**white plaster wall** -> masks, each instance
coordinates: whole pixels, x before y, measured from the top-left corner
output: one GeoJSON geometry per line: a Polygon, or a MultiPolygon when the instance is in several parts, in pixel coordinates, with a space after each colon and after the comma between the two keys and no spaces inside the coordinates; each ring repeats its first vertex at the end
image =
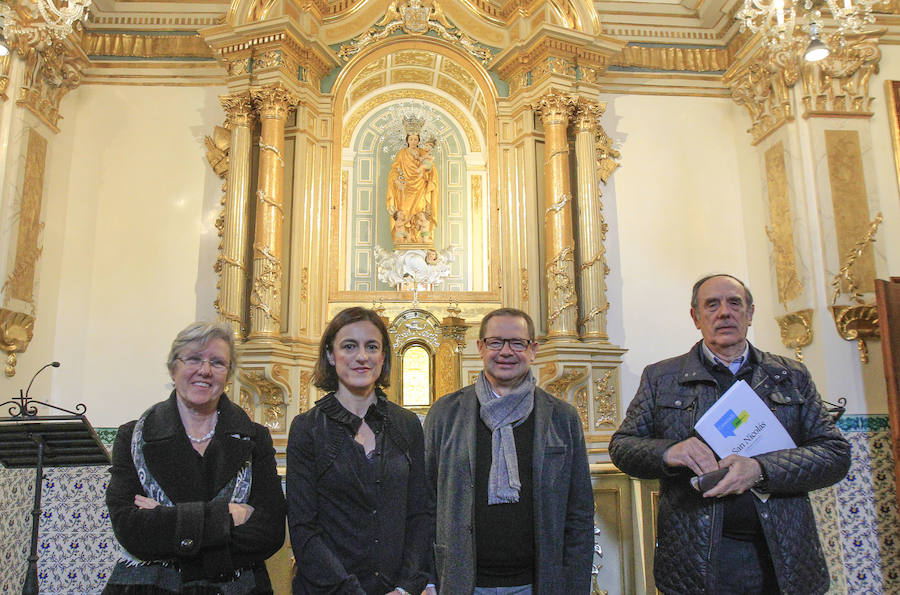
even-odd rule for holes
{"type": "Polygon", "coordinates": [[[745,280],[753,288],[747,252],[742,195],[754,186],[756,177],[742,173],[748,158],[749,140],[746,117],[733,101],[702,98],[666,98],[643,96],[607,96],[608,106],[602,123],[622,152],[621,166],[604,189],[604,212],[611,230],[607,238],[609,265],[609,332],[611,342],[627,348],[621,379],[622,400],[627,404],[634,395],[643,368],[650,363],[686,352],[700,336],[689,315],[691,286],[697,279],[710,272],[729,272],[745,280]]]}
{"type": "Polygon", "coordinates": [[[42,257],[46,277],[59,277],[55,312],[48,310],[37,320],[39,330],[54,326],[53,348],[41,358],[60,360],[62,367],[52,372],[52,396],[55,403],[67,407],[83,401],[95,426],[115,426],[139,415],[147,406],[167,396],[169,378],[164,364],[170,343],[177,331],[195,319],[214,319],[215,275],[211,268],[218,240],[214,226],[222,185],[206,164],[203,138],[223,118],[217,97],[223,89],[104,86],[80,87],[64,100],[62,131],[53,141],[58,147],[48,168],[54,203],[47,216],[47,230],[62,236],[42,257]]]}

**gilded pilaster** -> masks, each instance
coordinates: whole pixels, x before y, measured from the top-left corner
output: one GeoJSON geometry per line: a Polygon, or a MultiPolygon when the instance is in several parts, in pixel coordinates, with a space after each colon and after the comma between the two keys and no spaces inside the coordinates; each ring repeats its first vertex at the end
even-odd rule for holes
{"type": "Polygon", "coordinates": [[[251,130],[254,118],[253,107],[249,93],[237,93],[219,98],[226,113],[226,125],[231,131],[231,138],[227,179],[221,249],[215,268],[220,276],[218,287],[219,291],[215,304],[221,319],[232,323],[237,338],[244,336],[247,330],[245,315],[245,289],[248,277],[248,265],[246,261],[249,226],[249,206],[251,142],[251,130]]]}
{"type": "Polygon", "coordinates": [[[606,105],[581,99],[578,104],[575,115],[577,176],[578,226],[578,249],[579,259],[578,280],[581,298],[579,327],[583,339],[606,340],[606,313],[609,306],[606,296],[605,278],[608,271],[605,253],[605,240],[608,227],[603,216],[598,174],[595,141],[600,125],[598,120],[605,110],[606,105]]]}
{"type": "Polygon", "coordinates": [[[548,337],[577,337],[576,323],[577,305],[574,274],[574,245],[570,179],[569,147],[567,133],[570,117],[575,105],[573,98],[551,91],[534,104],[533,109],[540,113],[545,135],[544,198],[545,257],[548,307],[548,337]]]}
{"type": "Polygon", "coordinates": [[[286,117],[290,109],[297,104],[298,98],[280,85],[251,90],[252,100],[258,110],[261,123],[256,210],[256,222],[253,247],[253,277],[250,296],[250,316],[251,328],[249,338],[276,337],[280,335],[282,308],[282,238],[284,218],[284,133],[286,117]]]}

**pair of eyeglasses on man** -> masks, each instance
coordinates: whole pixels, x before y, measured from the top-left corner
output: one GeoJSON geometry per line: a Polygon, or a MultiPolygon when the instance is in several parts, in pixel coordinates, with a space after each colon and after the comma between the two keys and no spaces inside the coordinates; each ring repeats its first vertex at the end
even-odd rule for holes
{"type": "Polygon", "coordinates": [[[530,340],[514,338],[510,339],[505,339],[497,337],[487,337],[481,340],[482,344],[490,351],[500,351],[508,343],[511,349],[516,352],[523,352],[531,345],[532,341],[530,340]]]}
{"type": "Polygon", "coordinates": [[[195,370],[200,368],[204,363],[208,363],[211,369],[217,372],[222,372],[228,370],[228,364],[223,360],[216,358],[202,358],[198,356],[191,356],[183,357],[179,356],[175,358],[183,363],[186,368],[195,370]]]}

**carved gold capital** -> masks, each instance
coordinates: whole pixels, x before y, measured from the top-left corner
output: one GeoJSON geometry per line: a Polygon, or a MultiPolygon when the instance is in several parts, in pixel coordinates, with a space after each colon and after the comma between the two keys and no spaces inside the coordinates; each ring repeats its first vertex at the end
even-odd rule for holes
{"type": "Polygon", "coordinates": [[[593,101],[579,97],[575,105],[574,112],[575,128],[580,132],[595,133],[596,130],[601,128],[599,121],[606,109],[606,104],[593,101]]]}
{"type": "Polygon", "coordinates": [[[25,66],[23,85],[19,90],[16,103],[32,112],[36,116],[54,132],[60,132],[58,127],[60,102],[67,93],[79,86],[83,78],[82,71],[89,63],[83,52],[67,41],[55,41],[45,44],[37,41],[24,40],[20,37],[15,45],[18,53],[24,60],[25,66]]]}
{"type": "Polygon", "coordinates": [[[281,86],[269,86],[271,87],[255,88],[250,91],[253,103],[259,112],[261,118],[269,118],[282,120],[286,119],[288,112],[299,103],[299,97],[295,94],[281,86]]]}
{"type": "Polygon", "coordinates": [[[868,363],[868,349],[866,343],[866,339],[880,338],[879,320],[876,305],[871,303],[866,305],[836,306],[830,306],[838,334],[844,339],[850,341],[856,341],[860,354],[861,363],[868,363]]]}
{"type": "Polygon", "coordinates": [[[238,93],[219,97],[220,102],[226,113],[225,127],[229,129],[238,126],[248,127],[252,125],[255,115],[253,108],[252,98],[249,93],[238,93]]]}
{"type": "Polygon", "coordinates": [[[539,113],[545,127],[556,125],[560,125],[567,126],[573,113],[577,105],[577,100],[569,95],[558,93],[552,89],[549,93],[539,98],[537,102],[531,105],[531,109],[539,113]]]}
{"type": "Polygon", "coordinates": [[[830,56],[818,62],[806,62],[802,68],[804,117],[817,116],[872,116],[871,107],[873,99],[869,93],[869,82],[872,75],[877,72],[881,56],[878,40],[883,34],[884,30],[860,35],[847,35],[842,42],[834,35],[829,42],[830,56]]]}
{"type": "Polygon", "coordinates": [[[813,332],[811,324],[813,313],[813,309],[807,309],[795,312],[792,312],[776,318],[779,326],[782,343],[789,349],[794,349],[798,361],[803,361],[802,348],[810,345],[813,339],[813,332]]]}
{"type": "Polygon", "coordinates": [[[24,352],[32,339],[35,321],[34,316],[0,307],[0,349],[7,354],[6,364],[4,372],[7,377],[15,376],[16,353],[24,352]]]}

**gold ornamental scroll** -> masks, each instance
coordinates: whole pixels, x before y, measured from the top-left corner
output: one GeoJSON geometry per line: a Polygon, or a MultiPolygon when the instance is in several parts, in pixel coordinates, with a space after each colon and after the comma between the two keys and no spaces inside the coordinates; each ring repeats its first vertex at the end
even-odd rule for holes
{"type": "Polygon", "coordinates": [[[256,209],[256,222],[253,247],[253,277],[250,295],[250,317],[251,327],[249,338],[265,338],[279,336],[282,311],[282,238],[284,219],[284,133],[286,118],[290,109],[298,103],[298,98],[282,86],[251,89],[252,100],[257,109],[261,123],[256,209]]]}
{"type": "MultiPolygon", "coordinates": [[[[869,229],[869,212],[859,135],[855,130],[825,130],[825,141],[838,253],[840,255],[848,254],[855,246],[858,238],[863,237],[869,229]]],[[[853,274],[857,286],[864,293],[874,291],[875,269],[874,252],[870,244],[861,251],[854,265],[853,274]]],[[[845,283],[841,291],[848,290],[845,283]]]]}
{"type": "Polygon", "coordinates": [[[245,309],[245,291],[248,275],[248,264],[246,260],[249,225],[249,207],[251,144],[251,129],[254,117],[253,107],[249,93],[237,93],[220,97],[220,101],[226,113],[226,125],[231,131],[231,140],[226,190],[222,246],[217,266],[220,273],[219,292],[215,303],[221,319],[232,324],[237,339],[242,338],[246,332],[245,309]]]}
{"type": "Polygon", "coordinates": [[[601,192],[599,188],[595,142],[600,118],[605,110],[605,106],[591,101],[580,100],[575,115],[576,140],[575,144],[578,193],[578,245],[580,260],[578,279],[581,298],[581,317],[579,324],[582,339],[607,340],[606,325],[606,312],[608,308],[605,279],[607,269],[604,244],[607,228],[602,211],[601,192]]]}
{"type": "Polygon", "coordinates": [[[569,151],[567,129],[575,101],[571,97],[559,94],[552,90],[534,105],[533,109],[540,113],[545,135],[544,188],[544,214],[546,275],[548,304],[548,337],[577,337],[576,323],[577,303],[574,275],[574,251],[573,222],[571,198],[569,151]]]}

